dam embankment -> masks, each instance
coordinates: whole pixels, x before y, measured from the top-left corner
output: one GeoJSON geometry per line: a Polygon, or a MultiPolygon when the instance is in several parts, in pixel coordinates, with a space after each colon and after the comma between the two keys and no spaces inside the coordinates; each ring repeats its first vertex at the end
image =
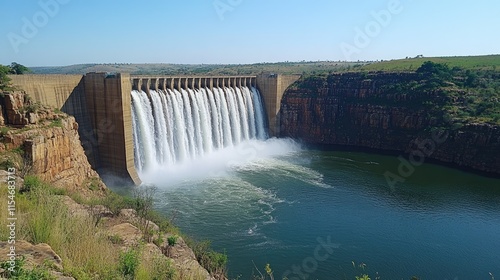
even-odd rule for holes
{"type": "Polygon", "coordinates": [[[300,78],[300,75],[263,74],[255,76],[219,76],[215,77],[191,76],[174,77],[162,76],[132,76],[128,74],[88,73],[84,75],[11,75],[12,83],[15,87],[26,92],[36,101],[74,116],[79,125],[78,129],[83,147],[90,163],[94,169],[129,179],[136,184],[141,183],[135,167],[131,91],[136,90],[145,92],[151,100],[150,90],[196,90],[202,88],[210,89],[217,88],[238,88],[247,86],[258,89],[263,100],[265,111],[264,122],[270,136],[279,136],[279,112],[281,97],[288,86],[300,78]]]}
{"type": "Polygon", "coordinates": [[[128,178],[135,183],[140,182],[133,164],[133,149],[130,114],[130,80],[127,74],[110,75],[103,73],[91,73],[84,75],[11,75],[12,84],[17,88],[27,92],[35,101],[62,111],[70,115],[74,116],[79,125],[78,132],[87,157],[93,168],[102,172],[108,172],[118,176],[128,178]]]}

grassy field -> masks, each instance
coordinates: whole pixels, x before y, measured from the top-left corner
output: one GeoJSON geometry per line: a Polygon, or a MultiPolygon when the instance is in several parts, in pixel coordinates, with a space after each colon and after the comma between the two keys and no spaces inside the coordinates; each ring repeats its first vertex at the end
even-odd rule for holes
{"type": "Polygon", "coordinates": [[[457,67],[465,69],[490,70],[500,70],[500,55],[487,55],[482,56],[440,57],[427,57],[402,59],[378,62],[368,61],[354,62],[329,61],[264,63],[250,64],[144,64],[82,64],[65,66],[43,67],[31,67],[30,69],[36,74],[83,74],[91,72],[129,73],[133,75],[256,75],[263,72],[270,72],[284,74],[322,74],[334,72],[353,71],[414,71],[420,67],[425,61],[429,61],[447,64],[450,68],[457,67]]]}
{"type": "Polygon", "coordinates": [[[496,70],[500,71],[500,55],[488,55],[486,56],[471,56],[449,57],[428,57],[404,59],[379,62],[366,65],[358,68],[359,70],[370,71],[414,71],[420,67],[424,62],[429,61],[437,63],[447,64],[450,68],[457,67],[465,69],[490,70],[496,70]]]}
{"type": "Polygon", "coordinates": [[[229,64],[225,65],[221,64],[142,64],[85,64],[55,67],[31,67],[30,69],[36,74],[83,74],[91,72],[122,72],[137,75],[145,74],[152,75],[256,75],[263,72],[271,72],[283,74],[326,73],[334,71],[342,71],[351,69],[355,66],[362,66],[369,62],[344,62],[322,61],[320,62],[291,62],[269,63],[247,64],[229,64]]]}

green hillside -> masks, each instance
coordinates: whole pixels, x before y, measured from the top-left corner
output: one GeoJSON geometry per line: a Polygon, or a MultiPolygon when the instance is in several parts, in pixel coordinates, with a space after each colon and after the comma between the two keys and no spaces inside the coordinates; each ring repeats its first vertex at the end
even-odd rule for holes
{"type": "Polygon", "coordinates": [[[30,69],[36,74],[83,74],[91,72],[122,72],[129,73],[133,75],[255,75],[264,72],[272,72],[284,74],[325,73],[336,71],[343,71],[351,69],[356,66],[362,66],[369,62],[340,62],[328,61],[304,62],[290,62],[268,63],[246,64],[117,64],[83,64],[66,66],[46,67],[31,67],[30,69]]]}
{"type": "Polygon", "coordinates": [[[40,67],[30,67],[34,74],[83,74],[91,72],[118,72],[129,73],[133,75],[255,75],[264,72],[271,72],[283,74],[327,74],[332,72],[355,71],[414,71],[427,61],[444,64],[451,68],[458,67],[463,69],[486,70],[500,71],[500,55],[487,55],[482,56],[440,57],[424,57],[403,59],[377,62],[368,61],[354,62],[330,61],[313,61],[265,63],[247,64],[168,64],[164,63],[142,64],[120,63],[98,64],[83,64],[64,66],[40,67]]]}
{"type": "Polygon", "coordinates": [[[385,61],[374,63],[357,68],[361,70],[372,71],[414,71],[420,67],[424,62],[429,61],[436,63],[447,64],[450,68],[457,67],[465,69],[492,70],[500,71],[500,55],[488,55],[484,56],[470,56],[448,57],[424,57],[404,59],[385,61]]]}

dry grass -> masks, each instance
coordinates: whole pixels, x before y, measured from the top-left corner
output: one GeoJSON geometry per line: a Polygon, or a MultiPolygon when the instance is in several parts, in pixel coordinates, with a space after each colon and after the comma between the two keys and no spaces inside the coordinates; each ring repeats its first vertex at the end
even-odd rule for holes
{"type": "Polygon", "coordinates": [[[177,273],[171,261],[163,256],[162,255],[150,256],[145,256],[144,251],[141,257],[141,261],[137,270],[136,274],[135,279],[142,280],[149,280],[177,279],[176,277],[177,273]]]}
{"type": "MultiPolygon", "coordinates": [[[[25,194],[16,194],[16,204],[18,221],[17,240],[26,240],[34,244],[43,243],[49,244],[52,248],[63,260],[64,272],[82,279],[116,278],[117,274],[118,258],[116,249],[99,228],[93,226],[92,217],[85,217],[71,216],[64,204],[60,203],[58,199],[46,189],[40,188],[25,194]]],[[[0,199],[0,208],[5,209],[8,202],[4,199],[0,199]]],[[[0,196],[7,197],[5,185],[1,187],[0,196]]],[[[0,219],[5,220],[6,211],[0,211],[0,219]]],[[[1,227],[1,236],[7,236],[5,227],[1,227]]]]}
{"type": "MultiPolygon", "coordinates": [[[[16,193],[17,239],[28,241],[35,244],[42,243],[47,243],[63,260],[64,273],[79,279],[122,279],[118,268],[120,263],[119,254],[120,250],[118,246],[114,245],[103,229],[96,227],[91,216],[85,216],[71,215],[66,207],[54,193],[50,186],[43,184],[24,194],[16,193]]],[[[173,279],[175,271],[170,262],[164,258],[156,258],[151,261],[141,261],[134,279],[173,279]]],[[[0,187],[0,209],[7,209],[7,186],[3,182],[0,187]]],[[[0,235],[4,241],[8,235],[8,227],[1,225],[0,230],[0,235]]],[[[0,219],[6,222],[8,211],[0,211],[0,219]]]]}

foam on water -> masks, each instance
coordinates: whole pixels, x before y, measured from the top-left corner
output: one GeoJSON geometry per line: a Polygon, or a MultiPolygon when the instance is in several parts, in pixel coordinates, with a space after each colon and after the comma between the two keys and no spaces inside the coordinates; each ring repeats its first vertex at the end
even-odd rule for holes
{"type": "MultiPolygon", "coordinates": [[[[173,165],[157,165],[141,172],[141,178],[145,184],[151,184],[164,187],[174,187],[185,181],[198,181],[213,178],[226,177],[239,170],[252,169],[256,168],[257,170],[268,163],[272,164],[276,158],[287,156],[301,151],[300,146],[295,142],[289,139],[278,139],[272,138],[267,140],[260,140],[254,139],[244,141],[235,146],[231,146],[217,150],[205,155],[173,165]]],[[[310,170],[302,170],[297,165],[296,169],[300,171],[298,176],[302,174],[315,173],[310,170]]],[[[293,166],[289,166],[290,170],[295,168],[293,166]]],[[[286,165],[283,161],[282,166],[286,165]]]]}

